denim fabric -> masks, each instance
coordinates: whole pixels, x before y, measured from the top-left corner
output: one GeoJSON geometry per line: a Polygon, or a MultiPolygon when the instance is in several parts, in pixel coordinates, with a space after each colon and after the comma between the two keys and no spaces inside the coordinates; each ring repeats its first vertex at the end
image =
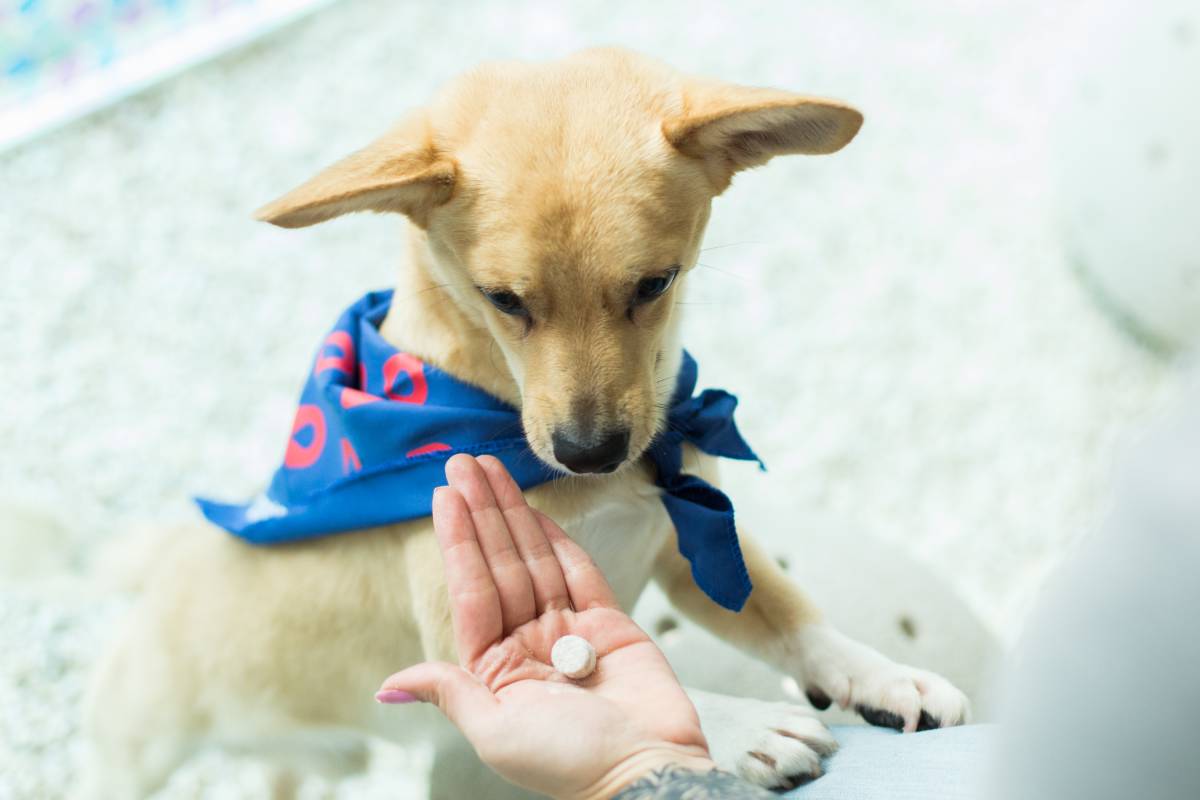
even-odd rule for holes
{"type": "Polygon", "coordinates": [[[840,744],[839,751],[825,762],[826,774],[818,780],[781,796],[792,800],[980,800],[983,796],[982,775],[988,764],[996,736],[995,725],[975,725],[905,734],[864,725],[832,728],[840,744]]]}

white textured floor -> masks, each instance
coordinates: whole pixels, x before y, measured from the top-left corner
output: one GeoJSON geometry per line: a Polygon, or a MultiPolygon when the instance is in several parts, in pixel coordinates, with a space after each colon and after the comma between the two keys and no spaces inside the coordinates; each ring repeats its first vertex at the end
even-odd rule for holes
{"type": "MultiPolygon", "coordinates": [[[[348,0],[284,33],[0,158],[0,318],[6,343],[0,350],[0,492],[8,496],[0,526],[20,537],[22,560],[37,546],[79,563],[110,533],[132,521],[190,515],[190,493],[243,496],[260,487],[282,451],[295,394],[316,342],[341,308],[368,288],[386,286],[395,269],[399,224],[376,216],[348,219],[289,233],[251,222],[248,212],[373,136],[444,79],[483,57],[547,57],[593,43],[623,43],[698,72],[848,98],[866,111],[867,125],[854,145],[832,159],[786,159],[740,179],[715,208],[703,269],[694,281],[688,344],[702,364],[702,381],[738,392],[742,427],[772,472],[730,471],[743,508],[782,494],[795,517],[765,534],[769,540],[802,533],[805,517],[831,518],[904,546],[952,585],[1000,636],[1011,638],[1043,573],[1101,513],[1111,458],[1138,431],[1175,384],[1169,368],[1130,343],[1097,314],[1071,276],[1055,232],[1048,149],[1061,39],[1084,2],[811,2],[800,4],[395,2],[348,0]],[[54,520],[62,524],[63,546],[52,545],[54,520]]],[[[122,606],[67,577],[32,579],[32,561],[7,559],[0,595],[0,798],[58,798],[77,767],[77,706],[85,670],[122,606]]],[[[260,797],[261,773],[210,757],[190,767],[164,797],[260,797]]],[[[396,774],[418,774],[422,755],[393,754],[369,776],[339,787],[341,797],[411,796],[396,774]]]]}

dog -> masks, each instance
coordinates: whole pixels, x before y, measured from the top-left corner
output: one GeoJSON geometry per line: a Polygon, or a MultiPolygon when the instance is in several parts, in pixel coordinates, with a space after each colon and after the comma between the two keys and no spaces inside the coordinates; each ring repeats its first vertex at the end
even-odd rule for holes
{"type": "MultiPolygon", "coordinates": [[[[735,174],[786,154],[830,154],[850,143],[862,125],[861,113],[841,102],[685,75],[648,57],[618,49],[592,49],[553,63],[492,62],[460,77],[378,139],[260,210],[259,219],[293,229],[361,210],[403,214],[409,221],[408,257],[379,333],[390,343],[517,408],[531,451],[568,477],[528,490],[529,503],[556,520],[599,564],[626,610],[653,579],[683,614],[795,679],[818,709],[835,702],[873,723],[910,730],[963,723],[968,699],[941,676],[894,662],[835,630],[744,529],[737,531],[753,590],[740,613],[717,606],[695,584],[644,454],[660,431],[681,357],[679,292],[696,264],[712,201],[730,186],[735,174]]],[[[84,794],[107,800],[142,798],[154,791],[189,754],[209,744],[245,748],[337,772],[359,765],[363,736],[403,742],[427,736],[433,713],[378,706],[372,696],[382,677],[421,660],[456,660],[439,551],[427,518],[300,542],[260,548],[208,526],[174,533],[146,577],[140,601],[96,671],[84,718],[91,757],[84,794]]],[[[693,693],[706,735],[720,765],[767,787],[788,787],[817,776],[835,742],[807,706],[693,693]]],[[[685,450],[686,471],[717,484],[714,460],[691,447],[685,450]]],[[[295,783],[280,779],[280,797],[295,783]]]]}

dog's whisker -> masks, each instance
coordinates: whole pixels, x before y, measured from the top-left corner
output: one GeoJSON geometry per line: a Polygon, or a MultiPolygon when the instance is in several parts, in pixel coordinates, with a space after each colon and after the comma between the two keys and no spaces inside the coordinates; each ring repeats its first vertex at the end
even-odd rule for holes
{"type": "Polygon", "coordinates": [[[749,277],[745,275],[708,264],[703,262],[697,261],[697,266],[705,268],[742,281],[750,281],[749,277]]]}
{"type": "Polygon", "coordinates": [[[496,362],[496,351],[498,347],[496,340],[492,339],[489,344],[489,357],[490,365],[499,372],[503,372],[505,370],[500,370],[496,362]]]}
{"type": "Polygon", "coordinates": [[[406,299],[412,299],[420,296],[428,292],[436,290],[445,290],[451,288],[467,288],[472,286],[467,284],[441,283],[428,286],[413,293],[408,295],[406,299]]]}
{"type": "Polygon", "coordinates": [[[753,240],[748,240],[746,241],[734,242],[700,248],[700,252],[704,252],[710,250],[714,250],[737,246],[748,245],[763,245],[765,242],[753,240]]]}

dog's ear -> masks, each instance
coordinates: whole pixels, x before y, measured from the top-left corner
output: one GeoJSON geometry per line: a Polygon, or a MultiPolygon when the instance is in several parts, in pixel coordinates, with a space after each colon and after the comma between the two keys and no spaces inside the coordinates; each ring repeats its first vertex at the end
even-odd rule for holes
{"type": "Polygon", "coordinates": [[[663,134],[672,145],[685,154],[705,161],[719,190],[724,190],[736,171],[765,164],[773,156],[792,154],[826,154],[836,152],[850,142],[860,129],[863,119],[861,113],[852,107],[837,101],[801,95],[774,89],[748,87],[714,81],[694,80],[685,86],[683,113],[663,123],[663,134]]]}
{"type": "Polygon", "coordinates": [[[396,212],[405,214],[422,227],[426,226],[429,212],[449,199],[453,193],[456,175],[456,165],[453,159],[438,153],[434,147],[427,126],[422,118],[415,117],[402,123],[374,142],[327,168],[303,184],[258,210],[254,215],[259,219],[286,228],[306,227],[343,214],[359,211],[396,212]]]}

